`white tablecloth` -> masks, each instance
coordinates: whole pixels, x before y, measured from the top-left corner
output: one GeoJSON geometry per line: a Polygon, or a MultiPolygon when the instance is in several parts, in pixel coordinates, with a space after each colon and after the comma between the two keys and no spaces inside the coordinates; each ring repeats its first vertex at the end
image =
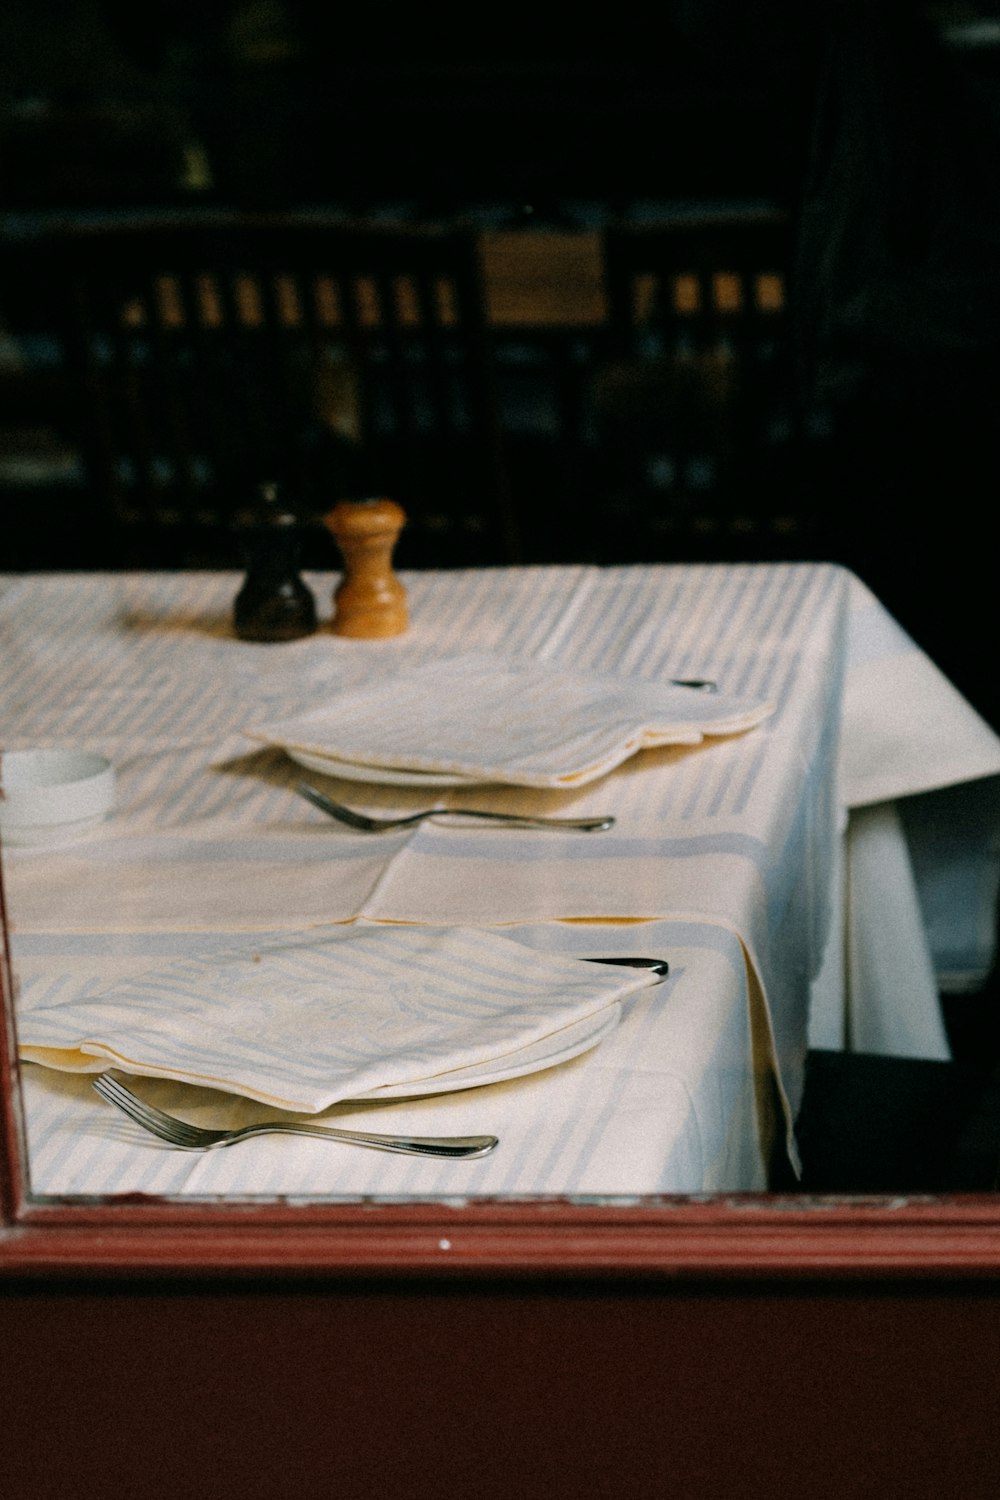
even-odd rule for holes
{"type": "MultiPolygon", "coordinates": [[[[798,1106],[806,1046],[834,1033],[857,1044],[875,980],[843,947],[869,908],[858,892],[865,814],[853,813],[844,845],[844,803],[883,808],[887,800],[1000,775],[1000,743],[855,581],[834,566],[547,568],[408,576],[412,629],[394,641],[361,643],[321,634],[286,646],[253,646],[232,639],[229,617],[238,578],[213,574],[8,577],[0,585],[0,708],[5,746],[74,743],[108,753],[119,775],[116,813],[94,837],[59,850],[7,850],[5,866],[19,981],[109,977],[239,939],[356,920],[498,925],[528,944],[583,954],[636,953],[670,958],[671,979],[632,1003],[620,1029],[592,1053],[551,1072],[442,1099],[334,1109],[337,1120],[431,1133],[495,1131],[502,1147],[480,1162],[441,1165],[278,1137],[193,1159],[140,1139],[78,1080],[25,1068],[31,1175],[37,1193],[125,1191],[340,1194],[542,1193],[625,1194],[761,1188],[772,1139],[798,1106]],[[335,826],[293,794],[300,768],[242,736],[247,723],[301,712],[327,693],[396,664],[431,659],[458,649],[484,650],[615,674],[715,677],[724,691],[776,699],[775,717],[749,734],[693,750],[650,751],[579,793],[479,790],[482,806],[616,815],[611,833],[560,836],[423,826],[415,833],[374,838],[335,826]]],[[[867,937],[889,961],[890,990],[874,985],[893,1025],[913,1008],[912,974],[895,969],[907,923],[897,910],[867,937]]],[[[340,799],[372,810],[423,805],[420,792],[330,782],[340,799]]],[[[914,961],[929,994],[936,984],[919,895],[908,919],[924,937],[914,961]]],[[[915,864],[896,823],[885,841],[910,879],[915,864]]],[[[975,866],[980,891],[997,864],[990,847],[975,866]]],[[[162,1083],[159,1099],[180,1109],[191,1094],[162,1083]]],[[[335,578],[310,577],[324,614],[335,578]]],[[[215,1100],[229,1119],[251,1106],[215,1100]]],[[[941,862],[925,858],[921,890],[941,862]]]]}
{"type": "Polygon", "coordinates": [[[997,737],[859,580],[851,578],[840,773],[844,826],[835,894],[834,936],[814,988],[809,1034],[811,1046],[937,1060],[950,1056],[938,995],[974,992],[987,978],[995,958],[1000,847],[1000,785],[997,737]]]}

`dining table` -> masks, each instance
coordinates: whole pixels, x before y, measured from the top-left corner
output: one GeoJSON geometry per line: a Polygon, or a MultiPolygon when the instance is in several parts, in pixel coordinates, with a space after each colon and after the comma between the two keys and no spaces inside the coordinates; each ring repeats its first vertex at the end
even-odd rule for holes
{"type": "Polygon", "coordinates": [[[72,747],[107,757],[115,772],[115,803],[100,824],[43,844],[3,843],[3,878],[20,1041],[45,1007],[239,953],[250,959],[347,935],[456,934],[473,944],[501,937],[537,961],[654,958],[670,966],[659,982],[638,984],[620,999],[620,1019],[573,1056],[552,1049],[534,1069],[449,1090],[343,1100],[306,1115],[162,1071],[127,1080],[144,1098],[198,1123],[230,1126],[283,1117],[357,1130],[497,1136],[497,1148],[476,1161],[429,1160],[274,1134],[223,1151],[179,1152],[143,1132],[96,1095],[90,1071],[51,1066],[25,1046],[20,1073],[30,1194],[42,1200],[142,1195],[168,1199],[330,1201],[554,1197],[585,1201],[766,1190],[776,1170],[797,1172],[796,1126],[809,1048],[846,1048],[934,1058],[949,1055],[938,998],[942,985],[974,991],[993,967],[1000,846],[1000,739],[854,574],[832,563],[561,565],[403,572],[409,628],[388,639],[350,639],[331,631],[336,572],[305,573],[319,610],[315,633],[278,644],[240,640],[232,627],[239,576],[223,571],[2,574],[0,582],[0,749],[72,747]],[[546,668],[568,679],[647,685],[674,680],[694,729],[683,742],[640,746],[593,779],[549,786],[334,773],[258,732],[376,686],[388,696],[412,674],[456,662],[456,701],[462,698],[461,660],[470,652],[503,671],[546,668]],[[537,829],[439,817],[383,834],[347,827],[298,794],[303,780],[351,808],[382,817],[457,806],[524,815],[614,819],[600,830],[537,829]],[[757,706],[749,727],[699,734],[700,713],[730,702],[757,706]]]}

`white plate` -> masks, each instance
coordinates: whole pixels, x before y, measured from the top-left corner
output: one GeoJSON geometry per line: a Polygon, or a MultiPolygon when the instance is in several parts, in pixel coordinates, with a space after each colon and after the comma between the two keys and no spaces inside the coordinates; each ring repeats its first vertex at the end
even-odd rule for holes
{"type": "Polygon", "coordinates": [[[243,729],[247,737],[337,762],[337,774],[370,780],[373,767],[392,768],[395,784],[425,787],[488,782],[571,790],[603,777],[642,748],[667,744],[698,745],[707,737],[732,735],[750,729],[773,711],[774,703],[699,693],[667,682],[587,673],[543,661],[512,660],[480,651],[424,662],[339,692],[333,690],[318,709],[243,729]]]}
{"type": "Polygon", "coordinates": [[[440,1074],[433,1078],[404,1084],[383,1086],[348,1102],[376,1102],[381,1100],[415,1098],[487,1085],[541,1071],[571,1059],[594,1047],[618,1025],[621,1013],[620,1003],[616,1002],[544,1039],[497,1059],[440,1074]]]}
{"type": "Polygon", "coordinates": [[[446,787],[476,785],[474,778],[451,774],[384,768],[337,760],[331,757],[286,746],[286,751],[291,758],[308,770],[346,780],[371,784],[432,789],[446,787]]]}

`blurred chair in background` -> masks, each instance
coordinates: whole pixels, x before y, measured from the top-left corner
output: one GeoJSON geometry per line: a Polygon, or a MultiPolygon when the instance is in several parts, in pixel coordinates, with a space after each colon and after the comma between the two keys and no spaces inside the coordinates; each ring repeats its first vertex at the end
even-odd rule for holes
{"type": "MultiPolygon", "coordinates": [[[[262,482],[275,482],[308,523],[342,499],[384,494],[401,502],[410,519],[398,557],[403,566],[497,563],[516,561],[518,548],[497,424],[477,241],[465,231],[358,226],[339,221],[222,216],[60,229],[6,257],[5,301],[20,322],[56,341],[75,400],[77,442],[85,476],[76,519],[88,566],[225,566],[236,559],[235,536],[262,482]]],[[[318,524],[312,544],[330,561],[318,524]]]]}
{"type": "Polygon", "coordinates": [[[624,560],[651,558],[677,560],[803,557],[816,546],[823,515],[804,459],[822,428],[815,417],[808,421],[798,400],[788,306],[792,233],[789,217],[781,211],[740,211],[685,218],[654,225],[615,223],[605,229],[603,247],[613,357],[594,380],[593,407],[601,457],[593,517],[607,548],[624,560]]]}

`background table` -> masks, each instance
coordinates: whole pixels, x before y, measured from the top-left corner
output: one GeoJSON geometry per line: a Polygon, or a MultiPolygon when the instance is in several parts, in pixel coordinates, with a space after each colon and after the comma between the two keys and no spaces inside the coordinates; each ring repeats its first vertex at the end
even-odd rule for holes
{"type": "MultiPolygon", "coordinates": [[[[76,742],[106,751],[120,771],[118,813],[97,837],[58,852],[7,851],[7,880],[19,977],[50,985],[162,963],[170,957],[335,921],[491,922],[529,943],[579,953],[662,952],[673,965],[669,985],[645,992],[615,1036],[589,1056],[551,1073],[440,1101],[379,1108],[385,1128],[497,1129],[505,1149],[455,1175],[440,1168],[307,1143],[261,1143],[194,1161],[137,1141],[78,1080],[26,1069],[31,1175],[35,1192],[299,1193],[315,1195],[485,1193],[630,1194],[762,1188],[773,1142],[797,1107],[809,1030],[810,985],[819,976],[812,1026],[836,1027],[865,1010],[870,974],[831,959],[860,918],[856,840],[839,838],[841,803],[926,791],[949,781],[982,784],[1000,769],[997,741],[850,576],[831,566],[534,569],[410,576],[412,631],[390,643],[348,643],[324,634],[281,648],[235,642],[228,618],[238,579],[214,574],[7,578],[0,602],[6,644],[2,696],[8,744],[76,742]],[[246,724],[300,709],[337,684],[469,646],[612,672],[715,676],[723,689],[773,697],[778,712],[761,730],[695,751],[653,751],[574,795],[533,793],[533,807],[616,813],[612,834],[558,839],[430,828],[385,843],[337,829],[294,796],[298,767],[245,739],[246,724]],[[841,906],[839,867],[854,873],[849,900],[841,906]]],[[[921,916],[914,905],[869,934],[869,947],[892,966],[921,916]]],[[[878,997],[890,1019],[912,1015],[912,966],[878,997]]],[[[341,786],[340,796],[370,806],[413,805],[416,792],[341,786]]],[[[932,999],[935,979],[926,939],[915,959],[932,999]]],[[[908,873],[906,843],[895,824],[886,845],[908,873]]],[[[491,788],[483,805],[506,806],[514,794],[491,788]]],[[[996,861],[984,856],[975,878],[987,888],[996,861]]],[[[360,1124],[372,1111],[339,1107],[337,1117],[360,1124]]],[[[311,577],[322,606],[335,580],[311,577]]],[[[159,1085],[169,1108],[185,1094],[159,1085]]]]}

